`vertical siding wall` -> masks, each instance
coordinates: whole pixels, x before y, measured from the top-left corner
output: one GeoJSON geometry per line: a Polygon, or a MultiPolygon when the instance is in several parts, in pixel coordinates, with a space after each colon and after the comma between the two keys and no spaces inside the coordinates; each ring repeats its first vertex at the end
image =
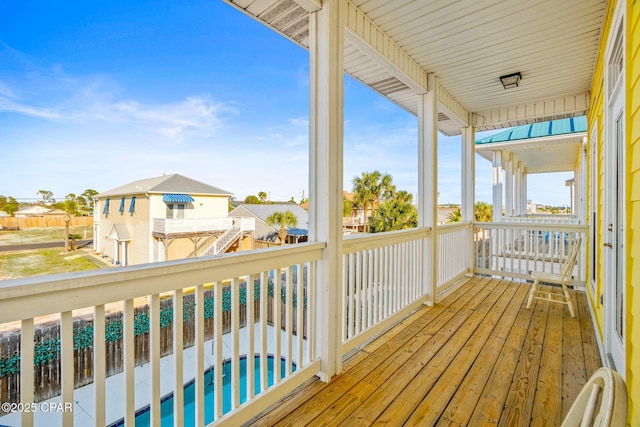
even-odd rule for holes
{"type": "Polygon", "coordinates": [[[640,1],[627,0],[627,90],[626,109],[628,118],[626,138],[628,142],[628,151],[627,156],[630,174],[628,183],[629,201],[628,210],[629,224],[628,245],[629,249],[628,260],[627,324],[628,330],[628,348],[627,353],[628,367],[627,384],[629,395],[635,397],[630,401],[629,420],[631,425],[640,425],[640,249],[640,1]]]}
{"type": "MultiPolygon", "coordinates": [[[[604,237],[604,227],[603,223],[604,213],[603,205],[604,199],[604,141],[604,99],[605,95],[604,76],[605,57],[606,43],[610,28],[616,1],[614,0],[608,2],[600,37],[600,44],[596,61],[591,92],[591,103],[588,115],[588,136],[592,134],[592,126],[597,124],[598,158],[592,159],[589,151],[588,170],[590,174],[592,162],[597,162],[598,179],[597,200],[588,200],[588,211],[590,212],[593,205],[597,205],[597,219],[596,230],[598,242],[602,242],[604,237]]],[[[603,293],[603,271],[602,266],[604,262],[603,253],[600,247],[589,249],[596,250],[597,287],[593,295],[590,286],[586,287],[595,311],[598,333],[602,340],[604,323],[603,310],[600,297],[603,293]]],[[[588,268],[587,277],[591,277],[591,269],[595,267],[589,264],[588,268]]],[[[591,181],[589,178],[587,194],[591,194],[591,181]]],[[[590,253],[587,259],[591,259],[590,253]]]]}
{"type": "Polygon", "coordinates": [[[131,201],[131,195],[125,197],[125,210],[122,214],[119,211],[121,196],[111,197],[109,214],[105,216],[103,212],[105,202],[102,199],[97,207],[101,210],[96,211],[100,228],[94,239],[99,239],[100,243],[101,253],[113,258],[115,257],[114,245],[114,241],[107,237],[111,230],[114,224],[126,224],[131,236],[132,240],[129,244],[128,262],[130,265],[145,263],[152,261],[149,254],[149,245],[148,245],[150,229],[149,222],[150,205],[149,198],[141,194],[137,194],[134,214],[129,213],[129,208],[131,201]]]}
{"type": "MultiPolygon", "coordinates": [[[[629,421],[631,425],[640,425],[640,398],[635,396],[640,396],[640,314],[640,248],[640,2],[636,0],[618,0],[626,2],[626,104],[625,108],[627,119],[626,124],[627,166],[628,170],[627,183],[627,211],[628,223],[627,246],[628,250],[627,257],[627,377],[626,381],[629,395],[629,421]]],[[[598,123],[599,159],[588,159],[589,165],[594,161],[598,161],[598,201],[589,200],[589,203],[598,203],[598,240],[602,241],[604,227],[602,222],[603,214],[603,197],[604,151],[605,137],[603,133],[604,125],[604,71],[606,42],[617,2],[613,0],[608,3],[602,30],[601,40],[592,87],[592,103],[589,115],[589,126],[598,123]]],[[[603,293],[602,284],[604,280],[601,267],[598,276],[598,288],[595,295],[591,295],[601,336],[603,327],[603,310],[598,297],[603,293]]],[[[603,266],[602,250],[598,247],[597,265],[603,266]]]]}
{"type": "Polygon", "coordinates": [[[124,214],[128,215],[127,221],[130,224],[129,229],[132,240],[129,244],[129,264],[139,264],[153,261],[149,248],[150,230],[150,211],[149,198],[141,194],[136,196],[136,204],[135,213],[132,215],[127,212],[124,214]]]}

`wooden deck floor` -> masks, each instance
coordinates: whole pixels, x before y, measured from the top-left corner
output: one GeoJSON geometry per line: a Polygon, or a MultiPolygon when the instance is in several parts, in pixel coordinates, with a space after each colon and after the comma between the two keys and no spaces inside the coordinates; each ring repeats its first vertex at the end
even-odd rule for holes
{"type": "Polygon", "coordinates": [[[576,318],[571,318],[566,306],[538,300],[530,311],[525,308],[529,285],[496,279],[474,277],[435,306],[422,308],[345,361],[343,372],[328,384],[313,379],[252,423],[257,426],[276,425],[350,426],[357,425],[405,425],[410,426],[461,425],[548,426],[559,425],[582,386],[601,363],[585,295],[581,292],[572,293],[575,302],[577,298],[576,318]]]}

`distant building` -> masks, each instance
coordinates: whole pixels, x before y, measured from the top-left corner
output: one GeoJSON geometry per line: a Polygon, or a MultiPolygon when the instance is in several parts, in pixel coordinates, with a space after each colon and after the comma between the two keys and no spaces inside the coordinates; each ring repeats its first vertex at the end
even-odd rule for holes
{"type": "Polygon", "coordinates": [[[253,233],[253,220],[232,219],[228,214],[230,192],[177,174],[136,181],[98,194],[94,200],[94,250],[118,265],[137,264],[218,254],[243,249],[243,242],[253,233]]]}
{"type": "Polygon", "coordinates": [[[292,227],[286,227],[287,233],[287,239],[286,243],[295,243],[306,242],[308,239],[308,212],[296,204],[286,203],[268,203],[266,204],[243,204],[237,207],[228,214],[232,217],[250,217],[255,218],[255,227],[254,238],[256,242],[254,247],[260,247],[269,246],[269,243],[281,244],[278,234],[280,229],[279,225],[271,225],[267,224],[267,218],[277,212],[282,212],[289,211],[297,218],[297,225],[292,227]]]}
{"type": "Polygon", "coordinates": [[[461,209],[461,206],[448,205],[443,206],[438,206],[437,213],[437,225],[443,225],[449,223],[449,219],[451,214],[456,211],[461,209]]]}
{"type": "MultiPolygon", "coordinates": [[[[347,234],[355,233],[364,232],[366,231],[365,227],[366,223],[364,209],[360,207],[356,207],[354,204],[355,195],[343,189],[343,198],[349,202],[352,206],[352,210],[350,216],[343,216],[343,232],[347,234]]],[[[371,214],[369,212],[369,217],[371,214]]]]}
{"type": "Polygon", "coordinates": [[[46,207],[39,205],[34,205],[24,208],[20,209],[14,213],[14,217],[20,218],[23,217],[31,217],[42,216],[46,213],[52,210],[52,208],[46,207]]]}

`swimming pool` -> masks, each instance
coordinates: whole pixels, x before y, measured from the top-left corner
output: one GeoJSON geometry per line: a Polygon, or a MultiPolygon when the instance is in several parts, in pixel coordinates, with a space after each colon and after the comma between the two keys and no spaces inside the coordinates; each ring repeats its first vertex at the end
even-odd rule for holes
{"type": "MultiPolygon", "coordinates": [[[[212,368],[204,372],[205,379],[204,386],[205,403],[204,414],[206,423],[212,422],[214,418],[214,372],[212,368]]],[[[184,386],[184,427],[195,426],[195,381],[191,380],[184,386]]],[[[231,364],[229,360],[223,363],[223,414],[231,411],[231,364]]],[[[161,427],[172,427],[174,418],[173,409],[173,392],[161,398],[161,427]]],[[[240,374],[240,403],[245,402],[247,397],[246,382],[246,355],[240,358],[239,370],[240,374]]],[[[135,427],[145,427],[150,425],[150,408],[148,405],[136,411],[135,422],[135,427]]],[[[260,356],[254,356],[255,364],[254,377],[256,395],[261,388],[260,379],[260,356]]],[[[274,358],[270,354],[267,361],[268,375],[267,374],[268,387],[274,383],[274,358]]],[[[280,359],[280,366],[281,378],[284,378],[286,370],[286,360],[280,359]]],[[[108,426],[113,427],[124,426],[124,418],[108,426]]],[[[297,370],[294,363],[292,370],[297,370]]]]}

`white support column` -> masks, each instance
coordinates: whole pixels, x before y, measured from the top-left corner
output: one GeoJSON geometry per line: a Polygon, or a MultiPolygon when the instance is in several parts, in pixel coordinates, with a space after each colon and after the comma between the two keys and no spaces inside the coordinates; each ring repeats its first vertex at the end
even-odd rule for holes
{"type": "Polygon", "coordinates": [[[505,181],[505,217],[512,217],[514,213],[514,180],[513,159],[513,155],[509,154],[506,160],[505,181]]]}
{"type": "Polygon", "coordinates": [[[578,171],[577,182],[577,188],[579,188],[579,204],[578,219],[581,224],[586,224],[587,210],[587,205],[586,201],[587,195],[587,188],[586,183],[587,175],[586,171],[587,165],[587,151],[588,147],[587,138],[586,135],[583,139],[581,150],[581,158],[579,167],[578,171]]]}
{"type": "Polygon", "coordinates": [[[502,195],[503,179],[502,156],[502,151],[493,151],[493,208],[492,206],[493,213],[493,222],[498,222],[502,221],[502,195]]]}
{"type": "Polygon", "coordinates": [[[418,227],[423,228],[431,227],[433,231],[428,239],[424,240],[423,251],[423,283],[427,304],[434,304],[436,300],[438,254],[436,229],[437,225],[437,144],[438,138],[437,119],[438,113],[437,90],[437,78],[432,73],[428,77],[429,93],[418,95],[418,212],[418,227]]]}
{"type": "Polygon", "coordinates": [[[471,126],[462,129],[462,175],[461,179],[462,187],[462,220],[468,222],[475,220],[474,219],[475,191],[475,129],[471,126]]]}
{"type": "Polygon", "coordinates": [[[343,140],[344,40],[344,8],[347,3],[342,0],[324,0],[320,11],[310,14],[309,22],[310,82],[310,127],[309,178],[310,196],[309,223],[311,241],[326,242],[326,248],[314,271],[316,304],[314,326],[315,347],[312,351],[321,359],[320,379],[327,382],[342,370],[341,340],[339,322],[342,306],[340,295],[341,283],[342,217],[343,161],[343,140]]]}
{"type": "Polygon", "coordinates": [[[517,216],[523,215],[522,202],[522,184],[521,186],[522,178],[522,172],[521,168],[523,163],[519,160],[516,165],[514,177],[514,214],[517,216]]]}
{"type": "MultiPolygon", "coordinates": [[[[462,211],[462,221],[471,222],[475,221],[475,129],[471,126],[462,129],[462,175],[461,179],[462,187],[461,191],[462,211]]],[[[474,271],[475,261],[473,230],[473,225],[472,225],[467,249],[468,271],[472,275],[474,271]]]]}
{"type": "Polygon", "coordinates": [[[521,183],[522,187],[522,194],[524,206],[524,213],[526,216],[527,212],[528,203],[527,184],[527,169],[523,168],[521,183]]]}
{"type": "Polygon", "coordinates": [[[127,266],[128,264],[128,253],[127,249],[128,249],[127,241],[122,241],[121,244],[121,258],[120,260],[121,266],[127,266]]]}

